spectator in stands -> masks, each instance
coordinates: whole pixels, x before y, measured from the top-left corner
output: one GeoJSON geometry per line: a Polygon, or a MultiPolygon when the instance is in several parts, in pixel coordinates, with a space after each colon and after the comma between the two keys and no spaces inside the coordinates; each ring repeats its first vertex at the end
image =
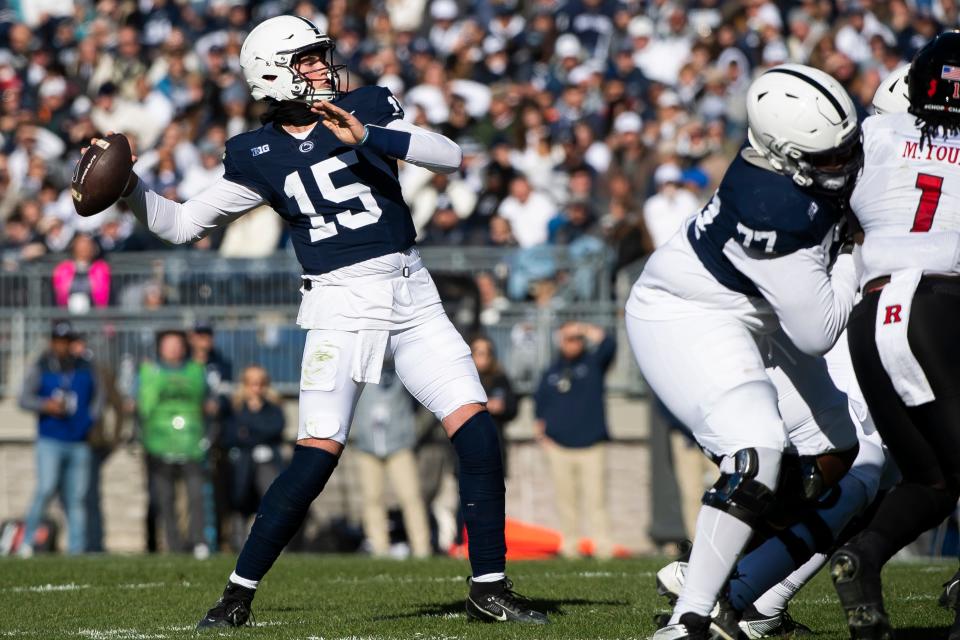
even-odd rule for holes
{"type": "Polygon", "coordinates": [[[545,195],[533,190],[526,176],[518,175],[510,181],[510,194],[500,205],[498,209],[498,215],[510,223],[514,236],[521,248],[528,248],[546,243],[548,236],[548,223],[556,214],[557,210],[555,204],[545,195]]]}
{"type": "Polygon", "coordinates": [[[508,462],[508,449],[505,434],[506,426],[517,416],[518,408],[518,398],[514,392],[511,384],[497,357],[495,346],[491,339],[485,336],[477,336],[471,340],[470,345],[473,358],[480,376],[480,380],[488,398],[487,407],[498,428],[503,464],[505,475],[509,475],[508,462]]]}
{"type": "Polygon", "coordinates": [[[99,256],[99,247],[95,239],[87,233],[77,233],[71,241],[72,259],[63,261],[55,267],[52,275],[54,294],[57,306],[67,308],[71,314],[85,314],[93,307],[106,307],[110,302],[111,272],[109,264],[99,256]]]}
{"type": "Polygon", "coordinates": [[[643,211],[644,223],[656,248],[659,247],[671,238],[683,224],[700,206],[699,200],[683,185],[681,169],[672,163],[659,166],[654,174],[654,180],[657,190],[656,194],[647,200],[643,211]]]}
{"type": "Polygon", "coordinates": [[[418,243],[424,246],[459,246],[465,243],[467,236],[466,228],[455,211],[451,198],[443,192],[436,197],[436,209],[429,223],[423,231],[418,243]]]}
{"type": "Polygon", "coordinates": [[[423,558],[431,555],[429,527],[413,449],[416,439],[414,416],[415,402],[397,378],[392,362],[388,361],[384,363],[380,384],[365,386],[355,411],[351,436],[360,471],[364,530],[371,552],[375,556],[384,557],[390,555],[390,536],[384,493],[387,480],[402,509],[405,530],[412,557],[423,558]]]}
{"type": "Polygon", "coordinates": [[[88,434],[99,417],[102,405],[102,390],[98,385],[96,375],[90,363],[71,354],[71,343],[76,335],[69,321],[57,321],[53,326],[48,348],[27,372],[19,399],[20,408],[38,414],[38,437],[36,444],[37,485],[31,508],[27,516],[22,555],[32,555],[35,533],[50,502],[58,492],[65,506],[68,532],[67,552],[73,555],[87,551],[87,493],[89,486],[91,462],[91,450],[87,442],[88,434]]]}
{"type": "Polygon", "coordinates": [[[190,358],[204,369],[207,385],[211,392],[218,395],[227,395],[232,378],[232,362],[215,347],[213,323],[208,320],[199,320],[194,325],[188,336],[190,358]]]}
{"type": "Polygon", "coordinates": [[[46,254],[46,248],[42,240],[19,212],[15,212],[6,221],[3,229],[4,237],[0,246],[4,269],[10,271],[16,270],[21,262],[30,261],[46,254]]]}
{"type": "Polygon", "coordinates": [[[227,452],[230,470],[229,501],[231,512],[230,533],[231,545],[235,550],[241,548],[249,530],[248,518],[256,512],[262,497],[284,465],[281,451],[285,418],[281,405],[282,399],[270,386],[270,379],[266,370],[256,364],[245,368],[241,374],[240,383],[232,399],[231,413],[226,421],[221,443],[227,452]]]}
{"type": "Polygon", "coordinates": [[[204,500],[204,488],[207,478],[205,465],[209,441],[205,431],[204,406],[209,396],[203,366],[188,359],[186,335],[180,331],[161,331],[157,337],[157,362],[144,362],[139,371],[136,406],[140,421],[143,444],[147,454],[148,471],[156,500],[157,512],[163,527],[167,551],[178,552],[191,550],[199,560],[209,556],[209,546],[205,539],[206,518],[204,500]],[[175,484],[181,478],[186,486],[189,527],[185,543],[179,528],[175,504],[175,484]]]}
{"type": "Polygon", "coordinates": [[[552,472],[563,539],[561,553],[565,557],[577,557],[579,510],[586,510],[590,525],[588,533],[594,540],[594,558],[609,558],[612,553],[606,495],[607,471],[605,443],[609,438],[606,421],[604,377],[613,360],[616,347],[613,337],[599,326],[568,321],[557,332],[559,355],[543,373],[534,397],[537,436],[543,445],[552,472]]]}

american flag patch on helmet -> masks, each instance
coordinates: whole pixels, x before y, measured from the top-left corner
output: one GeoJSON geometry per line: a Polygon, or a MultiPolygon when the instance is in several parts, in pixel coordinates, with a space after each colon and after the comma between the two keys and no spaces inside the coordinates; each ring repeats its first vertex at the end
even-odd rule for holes
{"type": "Polygon", "coordinates": [[[941,78],[943,79],[960,81],[960,67],[956,66],[946,65],[942,65],[941,78]]]}

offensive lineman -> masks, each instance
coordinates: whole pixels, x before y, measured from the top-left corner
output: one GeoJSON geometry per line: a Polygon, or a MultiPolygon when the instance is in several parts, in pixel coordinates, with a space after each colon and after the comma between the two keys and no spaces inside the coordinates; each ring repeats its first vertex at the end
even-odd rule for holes
{"type": "Polygon", "coordinates": [[[721,479],[704,497],[685,582],[668,625],[656,632],[655,640],[738,636],[737,624],[711,623],[710,614],[733,567],[755,529],[764,527],[773,507],[782,466],[793,498],[813,500],[839,481],[857,454],[856,434],[847,410],[847,397],[832,384],[820,355],[830,349],[844,328],[856,291],[856,273],[850,254],[840,255],[829,274],[830,251],[843,200],[861,164],[859,127],[852,101],[835,79],[813,68],[791,64],[772,68],[753,82],[747,96],[749,144],[732,163],[714,197],[672,240],[655,252],[632,291],[626,307],[628,336],[646,380],[671,411],[692,430],[703,448],[720,459],[721,479]]]}
{"type": "MultiPolygon", "coordinates": [[[[891,638],[892,631],[883,606],[880,571],[890,557],[924,531],[939,525],[954,509],[960,496],[960,343],[955,332],[960,318],[960,45],[960,31],[943,32],[920,50],[911,64],[908,76],[909,113],[878,115],[864,121],[864,169],[851,198],[851,207],[865,234],[861,253],[863,264],[863,297],[850,316],[848,337],[855,373],[878,429],[902,473],[902,482],[884,500],[866,528],[831,558],[831,573],[853,638],[891,638]]],[[[960,639],[960,610],[949,638],[960,639]]]]}
{"type": "Polygon", "coordinates": [[[192,242],[263,203],[269,203],[287,222],[304,275],[298,324],[308,331],[302,363],[297,447],[288,468],[276,479],[264,497],[253,526],[221,598],[198,623],[198,628],[241,626],[247,622],[256,588],[301,524],[335,468],[346,441],[356,401],[365,382],[378,383],[385,351],[391,350],[400,379],[413,396],[439,417],[459,456],[461,502],[469,539],[472,574],[466,608],[470,619],[546,623],[546,615],[531,609],[505,576],[505,490],[497,429],[485,407],[486,398],[467,345],[446,317],[435,286],[414,247],[415,230],[397,179],[398,159],[444,174],[458,169],[463,154],[449,138],[403,122],[401,106],[387,89],[372,86],[342,93],[337,65],[332,61],[335,42],[303,18],[282,15],[262,22],[246,36],[239,59],[253,97],[271,102],[262,127],[228,140],[224,160],[225,176],[207,190],[181,205],[148,190],[133,173],[124,197],[139,220],[160,237],[177,244],[192,242]]]}
{"type": "MultiPolygon", "coordinates": [[[[793,620],[787,611],[788,602],[828,561],[828,554],[836,544],[840,544],[866,524],[863,513],[880,502],[876,498],[879,491],[889,489],[896,480],[897,470],[890,461],[856,381],[846,338],[841,336],[825,358],[830,375],[837,387],[847,394],[851,416],[857,429],[859,452],[848,474],[841,479],[839,497],[832,498],[804,516],[790,529],[777,532],[740,560],[726,589],[727,605],[744,611],[739,626],[748,638],[779,637],[810,630],[793,620]],[[839,541],[824,528],[823,523],[851,521],[843,531],[839,541]],[[782,576],[780,583],[769,586],[782,576]]],[[[877,89],[872,102],[875,113],[906,113],[909,107],[906,83],[908,64],[888,75],[877,89]]],[[[682,587],[687,567],[687,562],[672,562],[657,572],[657,586],[660,593],[675,601],[682,587]]]]}

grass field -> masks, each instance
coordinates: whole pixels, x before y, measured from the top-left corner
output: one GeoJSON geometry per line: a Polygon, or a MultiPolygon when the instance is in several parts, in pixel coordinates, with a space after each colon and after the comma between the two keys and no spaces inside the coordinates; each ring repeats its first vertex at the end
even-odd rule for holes
{"type": "MultiPolygon", "coordinates": [[[[535,600],[554,622],[546,627],[469,624],[463,612],[467,563],[443,559],[404,562],[375,560],[354,556],[284,555],[271,572],[255,602],[256,627],[209,634],[213,636],[297,639],[393,639],[438,640],[502,638],[566,638],[589,639],[644,638],[653,631],[652,617],[665,604],[655,593],[653,573],[664,561],[656,558],[605,562],[579,561],[548,561],[511,564],[510,573],[519,591],[535,600]]],[[[30,560],[0,559],[0,638],[21,638],[103,640],[196,638],[192,626],[219,595],[234,559],[223,555],[201,563],[187,557],[106,557],[38,557],[30,560]]],[[[952,617],[935,605],[941,583],[956,570],[954,562],[892,565],[884,574],[888,603],[895,625],[909,630],[898,635],[898,640],[943,637],[952,617]]],[[[795,618],[813,627],[820,638],[845,638],[841,613],[824,572],[798,596],[791,609],[795,618]]]]}

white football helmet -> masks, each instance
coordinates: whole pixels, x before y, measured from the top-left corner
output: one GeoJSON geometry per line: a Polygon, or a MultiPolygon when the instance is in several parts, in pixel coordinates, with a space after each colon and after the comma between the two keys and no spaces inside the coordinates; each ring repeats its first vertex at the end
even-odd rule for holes
{"type": "Polygon", "coordinates": [[[878,87],[872,100],[875,114],[896,113],[906,113],[910,105],[907,77],[910,68],[909,64],[901,67],[888,74],[878,87]]]}
{"type": "Polygon", "coordinates": [[[294,16],[277,16],[264,21],[255,27],[244,40],[240,53],[241,68],[254,99],[271,98],[280,101],[295,101],[309,103],[320,100],[333,100],[341,95],[339,72],[346,65],[335,65],[332,59],[336,41],[323,33],[309,20],[294,16]],[[309,51],[322,55],[327,65],[330,88],[315,89],[309,79],[294,68],[297,57],[309,51]]]}
{"type": "Polygon", "coordinates": [[[770,68],[752,83],[747,94],[748,138],[750,146],[765,159],[775,171],[791,177],[800,186],[835,192],[851,184],[862,163],[862,151],[857,114],[852,100],[838,81],[820,70],[800,64],[785,64],[770,68]]]}

